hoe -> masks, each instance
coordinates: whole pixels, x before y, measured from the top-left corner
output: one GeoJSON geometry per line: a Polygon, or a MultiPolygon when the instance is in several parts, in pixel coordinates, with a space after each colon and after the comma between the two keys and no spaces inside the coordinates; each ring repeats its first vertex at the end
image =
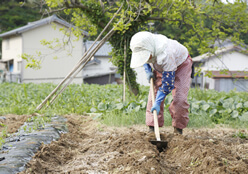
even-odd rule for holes
{"type": "MultiPolygon", "coordinates": [[[[150,142],[154,145],[156,145],[158,150],[160,151],[158,152],[162,152],[167,146],[167,143],[169,143],[165,141],[161,141],[160,136],[158,122],[157,111],[155,110],[153,111],[154,121],[154,129],[156,140],[150,140],[150,142]]],[[[154,88],[154,84],[153,79],[152,77],[150,81],[150,86],[152,93],[152,104],[156,103],[155,102],[154,88]]]]}

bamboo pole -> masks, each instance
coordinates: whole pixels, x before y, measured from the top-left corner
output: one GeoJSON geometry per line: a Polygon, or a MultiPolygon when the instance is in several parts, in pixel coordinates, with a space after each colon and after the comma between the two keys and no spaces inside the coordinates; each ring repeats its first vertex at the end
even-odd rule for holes
{"type": "Polygon", "coordinates": [[[50,104],[52,104],[59,94],[61,94],[65,89],[71,82],[76,76],[86,65],[90,60],[91,58],[101,47],[114,33],[115,32],[113,29],[105,36],[109,36],[104,38],[106,39],[103,39],[92,51],[88,57],[87,55],[87,58],[83,65],[82,66],[70,79],[57,94],[51,99],[50,104]]]}
{"type": "MultiPolygon", "coordinates": [[[[123,5],[123,3],[120,7],[109,22],[108,23],[91,46],[84,54],[80,60],[75,66],[72,70],[57,86],[36,108],[36,110],[39,110],[43,108],[44,104],[48,101],[50,97],[54,95],[56,92],[73,74],[74,73],[79,69],[82,63],[84,63],[84,64],[83,68],[93,55],[97,52],[106,41],[107,35],[112,36],[114,32],[114,28],[112,28],[108,34],[102,39],[103,43],[101,42],[91,51],[89,55],[87,55],[90,50],[99,39],[101,36],[106,30],[112,22],[113,20],[120,11],[123,5]],[[92,54],[93,52],[94,54],[92,54]],[[85,60],[85,64],[84,62],[85,60]]],[[[72,80],[75,76],[75,74],[63,88],[59,94],[63,92],[64,90],[72,80]]],[[[80,72],[78,71],[76,74],[77,74],[80,72]]],[[[52,100],[54,101],[56,97],[52,100]]],[[[56,96],[58,96],[57,94],[56,96]]]]}
{"type": "Polygon", "coordinates": [[[123,80],[123,102],[125,102],[125,95],[126,89],[125,91],[126,87],[126,55],[127,57],[126,50],[126,39],[125,37],[124,46],[124,65],[123,80]]]}

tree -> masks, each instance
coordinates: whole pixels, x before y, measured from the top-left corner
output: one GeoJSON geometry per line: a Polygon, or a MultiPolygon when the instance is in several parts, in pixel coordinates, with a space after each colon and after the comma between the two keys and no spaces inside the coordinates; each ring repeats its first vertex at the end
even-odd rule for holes
{"type": "Polygon", "coordinates": [[[27,22],[33,21],[38,19],[42,16],[41,15],[39,12],[40,8],[34,5],[36,4],[29,2],[27,2],[23,4],[22,1],[18,0],[2,0],[0,3],[0,26],[1,32],[3,32],[11,30],[22,26],[27,24],[27,22]]]}
{"type": "MultiPolygon", "coordinates": [[[[48,7],[47,12],[51,13],[56,12],[62,12],[71,17],[71,22],[80,29],[88,30],[91,35],[97,34],[97,31],[103,29],[119,7],[123,6],[121,11],[112,24],[116,31],[109,41],[114,48],[112,52],[112,63],[118,67],[118,70],[122,75],[124,67],[124,62],[123,55],[125,42],[129,49],[129,42],[132,35],[141,30],[147,30],[148,22],[154,22],[157,26],[161,23],[167,23],[159,32],[164,34],[173,39],[177,39],[188,48],[191,54],[200,54],[208,52],[214,53],[217,48],[209,47],[217,40],[224,40],[228,38],[236,44],[243,45],[244,41],[242,38],[247,38],[248,28],[247,5],[244,1],[238,0],[232,3],[224,3],[220,0],[210,0],[206,1],[194,0],[130,0],[127,1],[123,0],[97,0],[45,0],[48,7]]],[[[138,85],[136,82],[135,73],[130,67],[130,58],[131,52],[128,48],[127,52],[126,69],[128,78],[127,79],[130,88],[134,93],[138,93],[138,85]]],[[[80,30],[74,30],[72,31],[79,34],[80,30]]]]}
{"type": "MultiPolygon", "coordinates": [[[[23,1],[19,0],[1,0],[0,5],[0,33],[6,32],[13,29],[20,27],[27,24],[28,22],[38,20],[41,16],[40,12],[39,14],[40,9],[35,2],[37,1],[28,2],[24,3],[23,1]]],[[[2,41],[0,37],[0,39],[0,49],[2,41]]]]}

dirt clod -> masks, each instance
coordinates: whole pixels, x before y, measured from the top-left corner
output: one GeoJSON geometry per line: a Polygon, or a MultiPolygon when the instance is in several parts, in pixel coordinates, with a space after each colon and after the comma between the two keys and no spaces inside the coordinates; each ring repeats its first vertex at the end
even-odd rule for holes
{"type": "Polygon", "coordinates": [[[48,145],[42,145],[31,161],[27,164],[26,169],[22,174],[27,173],[115,173],[122,174],[127,173],[158,174],[166,173],[173,174],[182,173],[186,174],[209,173],[248,173],[248,140],[241,139],[233,136],[236,130],[222,128],[194,130],[188,128],[184,130],[184,135],[173,134],[173,128],[161,128],[161,139],[168,142],[168,146],[165,151],[159,152],[156,147],[148,141],[156,137],[152,134],[148,133],[148,128],[144,126],[134,126],[130,128],[126,128],[120,127],[116,128],[108,127],[97,122],[86,116],[66,115],[69,132],[62,135],[58,141],[54,141],[48,145]]]}

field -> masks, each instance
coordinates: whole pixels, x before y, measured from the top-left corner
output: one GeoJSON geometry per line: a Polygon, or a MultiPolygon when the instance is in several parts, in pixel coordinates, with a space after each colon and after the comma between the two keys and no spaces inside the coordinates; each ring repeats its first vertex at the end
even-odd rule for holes
{"type": "MultiPolygon", "coordinates": [[[[57,114],[62,115],[67,118],[67,124],[69,132],[61,135],[61,138],[47,145],[43,144],[26,167],[21,173],[187,173],[248,173],[248,134],[247,127],[248,123],[247,112],[248,112],[247,93],[240,93],[233,91],[229,93],[219,93],[212,91],[191,90],[189,95],[190,109],[190,122],[183,135],[172,134],[171,119],[166,112],[165,126],[160,129],[162,140],[168,141],[168,146],[164,151],[160,152],[148,141],[156,138],[153,134],[148,132],[148,128],[144,124],[144,117],[147,92],[147,88],[142,88],[139,96],[135,97],[127,93],[127,101],[122,103],[122,90],[120,86],[74,85],[70,86],[58,99],[55,103],[47,108],[36,113],[35,108],[54,87],[52,84],[39,85],[29,84],[24,85],[12,84],[5,84],[0,87],[6,92],[1,91],[1,115],[5,117],[1,122],[0,130],[1,132],[1,141],[4,145],[4,138],[14,132],[28,119],[35,115],[40,115],[38,121],[42,124],[46,121],[45,117],[57,114]],[[40,121],[44,118],[44,122],[40,121]]],[[[171,99],[169,95],[166,100],[166,108],[171,99]]]]}

